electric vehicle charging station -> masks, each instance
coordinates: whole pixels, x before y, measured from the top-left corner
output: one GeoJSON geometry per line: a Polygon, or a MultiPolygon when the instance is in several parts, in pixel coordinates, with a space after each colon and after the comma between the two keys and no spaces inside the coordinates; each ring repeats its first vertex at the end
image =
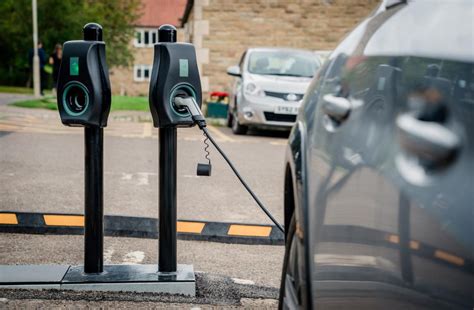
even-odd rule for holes
{"type": "Polygon", "coordinates": [[[197,126],[203,131],[206,156],[208,164],[197,164],[197,175],[206,176],[211,176],[211,166],[207,141],[209,140],[221,154],[235,174],[260,207],[283,233],[283,228],[267,210],[242,178],[233,165],[211,136],[206,127],[206,121],[201,111],[202,94],[199,74],[194,46],[187,43],[176,43],[176,27],[169,25],[162,25],[158,31],[158,42],[154,47],[154,61],[150,84],[149,100],[154,126],[159,128],[159,267],[159,272],[172,273],[180,272],[177,266],[176,257],[177,190],[177,128],[197,126]]]}
{"type": "Polygon", "coordinates": [[[197,175],[211,176],[211,166],[207,141],[211,142],[258,205],[283,233],[283,228],[262,204],[212,137],[206,127],[206,121],[200,109],[202,96],[195,50],[192,44],[176,42],[177,32],[175,26],[163,25],[158,29],[158,42],[154,48],[154,61],[150,84],[149,101],[154,126],[159,128],[159,265],[103,265],[103,129],[106,125],[111,103],[111,94],[105,55],[105,44],[102,40],[102,26],[90,22],[83,28],[84,40],[65,42],[58,84],[58,107],[63,125],[85,128],[85,245],[84,266],[50,265],[0,266],[0,287],[15,288],[45,288],[85,290],[150,292],[170,293],[196,296],[196,279],[192,265],[177,265],[177,128],[198,126],[203,132],[207,164],[197,164],[197,175]]]}
{"type": "Polygon", "coordinates": [[[177,213],[177,127],[193,127],[195,123],[187,109],[177,106],[174,99],[178,97],[191,97],[201,103],[201,87],[194,46],[187,43],[176,43],[177,32],[175,27],[170,25],[162,25],[158,31],[158,42],[154,47],[154,59],[150,85],[149,100],[154,126],[159,128],[159,260],[158,269],[163,272],[177,272],[177,266],[176,256],[177,250],[176,233],[177,213]]]}
{"type": "Polygon", "coordinates": [[[103,142],[103,129],[107,124],[107,119],[111,104],[111,92],[105,53],[105,44],[102,39],[102,27],[94,23],[89,23],[84,26],[83,30],[84,40],[64,42],[63,62],[59,71],[57,103],[62,123],[67,126],[84,127],[85,155],[85,211],[84,273],[99,273],[103,272],[103,142]]]}
{"type": "MultiPolygon", "coordinates": [[[[54,265],[46,265],[0,266],[0,288],[45,288],[83,290],[153,292],[195,296],[195,276],[192,266],[182,264],[176,268],[176,252],[166,251],[169,259],[160,256],[160,269],[155,265],[103,265],[104,218],[103,205],[103,128],[106,127],[111,104],[111,92],[105,53],[105,44],[102,40],[102,28],[99,24],[89,23],[83,27],[84,40],[69,41],[64,44],[63,53],[63,61],[59,72],[57,103],[62,123],[67,126],[76,127],[84,127],[85,153],[85,193],[84,202],[85,206],[84,227],[84,266],[54,265]]],[[[173,212],[160,212],[160,216],[172,223],[175,234],[173,238],[168,238],[167,231],[162,232],[161,228],[169,225],[160,225],[160,240],[167,240],[163,249],[176,248],[176,210],[174,211],[174,222],[170,220],[173,212]]],[[[180,93],[187,91],[191,93],[191,87],[195,88],[195,94],[200,96],[199,76],[194,86],[185,85],[173,91],[180,93]]],[[[161,183],[165,187],[173,190],[173,181],[167,179],[168,185],[161,183]]],[[[171,141],[173,132],[165,132],[171,141]]],[[[174,157],[174,170],[176,178],[176,157],[174,157]]],[[[176,131],[174,131],[174,145],[176,148],[176,131]]],[[[176,205],[176,192],[173,199],[176,205]]],[[[193,125],[188,120],[187,125],[193,125]]],[[[164,197],[170,199],[173,195],[164,197]]],[[[162,39],[164,33],[160,31],[162,39]]],[[[165,76],[159,78],[167,80],[165,76]]]]}

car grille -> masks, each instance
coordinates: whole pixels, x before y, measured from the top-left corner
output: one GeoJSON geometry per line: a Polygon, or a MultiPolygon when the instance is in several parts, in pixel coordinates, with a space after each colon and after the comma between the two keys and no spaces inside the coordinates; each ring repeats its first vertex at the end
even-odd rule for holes
{"type": "MultiPolygon", "coordinates": [[[[279,98],[285,100],[287,100],[287,95],[288,97],[289,93],[282,93],[276,92],[264,91],[266,96],[269,96],[279,98]]],[[[301,100],[303,98],[304,94],[295,94],[296,96],[296,100],[294,101],[298,101],[301,100]]]]}
{"type": "Polygon", "coordinates": [[[267,121],[286,122],[295,122],[297,117],[296,115],[286,114],[277,114],[270,112],[264,112],[264,115],[267,121]]]}

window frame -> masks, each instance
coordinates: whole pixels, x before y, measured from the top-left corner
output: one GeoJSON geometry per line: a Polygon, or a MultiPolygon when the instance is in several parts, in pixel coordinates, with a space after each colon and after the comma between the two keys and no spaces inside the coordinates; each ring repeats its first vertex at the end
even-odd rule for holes
{"type": "Polygon", "coordinates": [[[151,77],[152,69],[152,65],[140,64],[136,64],[138,65],[134,65],[133,70],[133,78],[134,82],[145,82],[150,81],[151,77]],[[148,77],[145,77],[145,71],[148,70],[148,77]],[[140,72],[140,76],[138,76],[138,72],[140,72]]]}
{"type": "Polygon", "coordinates": [[[134,47],[141,48],[149,48],[154,46],[154,44],[158,42],[158,30],[153,28],[135,28],[135,34],[133,42],[134,47]],[[147,33],[148,37],[148,44],[145,43],[145,39],[147,33]]]}

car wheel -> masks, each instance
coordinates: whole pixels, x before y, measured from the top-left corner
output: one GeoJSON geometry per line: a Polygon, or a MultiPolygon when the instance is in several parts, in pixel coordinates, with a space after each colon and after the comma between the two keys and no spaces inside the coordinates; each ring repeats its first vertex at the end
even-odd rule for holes
{"type": "Polygon", "coordinates": [[[293,213],[287,232],[286,246],[281,280],[279,299],[279,309],[295,309],[300,307],[301,303],[301,299],[298,288],[299,288],[298,257],[296,246],[297,241],[296,240],[297,237],[295,233],[296,229],[296,221],[293,213]]]}
{"type": "Polygon", "coordinates": [[[235,110],[232,116],[232,132],[235,134],[239,135],[243,135],[247,133],[248,127],[244,125],[241,125],[238,121],[237,113],[235,110]]]}

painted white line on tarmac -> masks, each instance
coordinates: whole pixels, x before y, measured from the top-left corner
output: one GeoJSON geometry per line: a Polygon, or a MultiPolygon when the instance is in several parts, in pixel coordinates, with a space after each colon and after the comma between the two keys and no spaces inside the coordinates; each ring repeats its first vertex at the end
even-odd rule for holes
{"type": "Polygon", "coordinates": [[[287,145],[287,141],[286,140],[284,141],[274,141],[270,142],[271,145],[275,145],[282,146],[287,145]]]}
{"type": "Polygon", "coordinates": [[[151,137],[152,135],[152,124],[147,122],[143,124],[143,137],[151,137]]]}
{"type": "Polygon", "coordinates": [[[145,257],[145,253],[141,251],[132,251],[134,252],[130,252],[125,255],[124,255],[122,264],[139,264],[143,261],[145,257]]]}
{"type": "Polygon", "coordinates": [[[104,263],[107,264],[111,264],[112,262],[112,257],[114,253],[114,249],[113,248],[109,248],[105,250],[103,255],[104,257],[104,263]]]}
{"type": "Polygon", "coordinates": [[[250,285],[254,285],[255,283],[255,282],[251,280],[235,278],[231,278],[233,282],[237,284],[250,285]]]}

